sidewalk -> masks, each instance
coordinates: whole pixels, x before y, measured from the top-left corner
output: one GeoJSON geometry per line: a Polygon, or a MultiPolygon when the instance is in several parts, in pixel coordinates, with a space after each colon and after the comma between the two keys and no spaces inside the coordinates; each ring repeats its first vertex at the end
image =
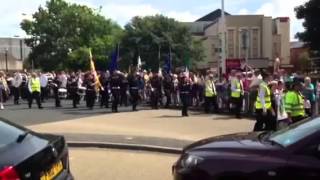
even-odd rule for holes
{"type": "Polygon", "coordinates": [[[145,145],[174,148],[181,148],[190,143],[204,138],[226,134],[251,131],[255,122],[248,119],[243,119],[239,120],[229,116],[217,115],[209,115],[196,112],[190,113],[190,117],[184,118],[180,116],[181,111],[173,110],[143,110],[143,111],[112,114],[101,115],[73,120],[31,126],[27,127],[38,132],[61,134],[66,136],[67,141],[72,142],[118,143],[141,145],[145,145]]]}

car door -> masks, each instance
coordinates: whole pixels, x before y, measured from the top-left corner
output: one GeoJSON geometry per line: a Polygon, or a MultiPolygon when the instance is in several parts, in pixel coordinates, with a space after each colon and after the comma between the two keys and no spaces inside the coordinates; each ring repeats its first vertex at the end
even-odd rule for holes
{"type": "Polygon", "coordinates": [[[296,153],[292,154],[292,155],[288,160],[286,171],[286,175],[289,179],[304,180],[319,180],[320,178],[320,138],[316,138],[313,140],[304,147],[300,148],[302,149],[296,153]]]}

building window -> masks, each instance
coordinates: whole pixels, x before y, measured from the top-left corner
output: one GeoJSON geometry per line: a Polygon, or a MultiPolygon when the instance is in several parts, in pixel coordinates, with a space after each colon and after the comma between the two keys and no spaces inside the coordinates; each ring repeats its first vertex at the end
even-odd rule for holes
{"type": "Polygon", "coordinates": [[[252,55],[251,53],[252,58],[258,58],[259,56],[259,36],[260,32],[259,34],[259,29],[252,29],[252,33],[251,38],[252,41],[251,45],[252,55]]]}
{"type": "Polygon", "coordinates": [[[227,40],[227,45],[228,57],[230,58],[234,58],[235,56],[235,42],[234,44],[235,39],[234,35],[235,31],[234,29],[229,29],[227,35],[228,39],[227,40]]]}

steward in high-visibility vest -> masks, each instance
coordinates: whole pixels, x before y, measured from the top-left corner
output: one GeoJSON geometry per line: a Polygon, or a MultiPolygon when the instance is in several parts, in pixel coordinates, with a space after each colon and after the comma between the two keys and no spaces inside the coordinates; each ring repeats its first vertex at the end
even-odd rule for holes
{"type": "Polygon", "coordinates": [[[233,105],[233,112],[236,116],[236,118],[241,118],[241,111],[243,103],[243,94],[244,96],[243,86],[241,78],[242,78],[242,73],[240,72],[239,71],[236,75],[236,77],[231,79],[231,101],[233,105]]]}
{"type": "Polygon", "coordinates": [[[288,118],[294,123],[295,123],[304,119],[306,115],[304,107],[304,98],[302,94],[301,95],[302,85],[300,82],[295,82],[292,90],[287,92],[285,96],[285,109],[288,114],[288,118]]]}
{"type": "Polygon", "coordinates": [[[275,111],[272,107],[272,104],[271,99],[272,93],[269,87],[268,86],[267,82],[269,82],[270,76],[266,71],[262,75],[263,79],[263,83],[262,81],[259,86],[258,93],[255,104],[256,114],[256,123],[254,127],[254,131],[263,131],[268,130],[266,131],[276,130],[276,120],[275,111]]]}
{"type": "Polygon", "coordinates": [[[41,105],[40,97],[41,89],[41,85],[40,80],[36,73],[32,73],[32,76],[29,81],[28,85],[30,93],[29,94],[28,104],[30,109],[32,106],[33,99],[36,99],[37,104],[39,109],[40,109],[44,108],[41,105]]]}
{"type": "Polygon", "coordinates": [[[211,106],[213,105],[214,107],[215,112],[218,113],[219,111],[219,109],[217,101],[217,94],[216,87],[214,82],[214,78],[213,74],[209,74],[205,83],[205,102],[204,107],[205,105],[205,111],[206,113],[210,113],[211,106]]]}

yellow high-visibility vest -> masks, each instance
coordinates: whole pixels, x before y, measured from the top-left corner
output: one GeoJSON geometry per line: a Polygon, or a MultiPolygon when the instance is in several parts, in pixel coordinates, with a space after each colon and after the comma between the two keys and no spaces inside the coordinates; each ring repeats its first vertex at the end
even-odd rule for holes
{"type": "Polygon", "coordinates": [[[205,86],[205,97],[212,97],[216,95],[216,90],[214,86],[215,86],[213,82],[211,80],[207,80],[205,86]]]}
{"type": "Polygon", "coordinates": [[[39,78],[33,78],[29,81],[31,81],[31,91],[34,92],[41,92],[41,86],[39,78]]]}
{"type": "Polygon", "coordinates": [[[305,116],[304,102],[304,98],[301,94],[294,91],[289,91],[285,96],[285,106],[286,112],[291,114],[291,117],[305,116]]]}
{"type": "Polygon", "coordinates": [[[231,93],[231,97],[236,98],[240,98],[241,94],[242,89],[241,91],[241,85],[239,80],[234,79],[231,83],[235,83],[236,85],[236,91],[232,91],[231,93]]]}
{"type": "Polygon", "coordinates": [[[264,82],[260,84],[260,88],[259,88],[257,97],[255,105],[256,110],[257,109],[263,109],[263,104],[262,106],[261,100],[259,96],[260,92],[260,89],[263,88],[265,89],[265,98],[264,96],[265,104],[265,108],[267,109],[271,109],[272,105],[271,102],[271,92],[268,86],[265,82],[264,82]]]}

